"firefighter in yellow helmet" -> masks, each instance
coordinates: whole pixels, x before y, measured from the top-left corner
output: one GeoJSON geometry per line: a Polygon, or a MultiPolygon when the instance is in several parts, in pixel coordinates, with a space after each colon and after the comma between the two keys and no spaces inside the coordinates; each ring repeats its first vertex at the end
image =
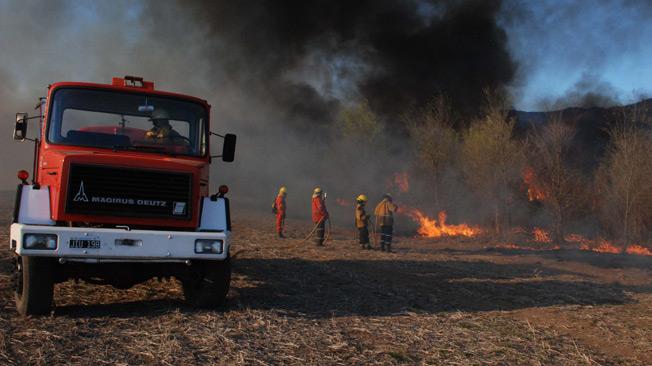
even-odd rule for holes
{"type": "Polygon", "coordinates": [[[355,219],[355,224],[358,231],[358,235],[359,243],[363,249],[371,249],[369,238],[368,224],[369,218],[365,210],[365,206],[367,202],[367,197],[361,194],[356,198],[355,219]]]}
{"type": "Polygon", "coordinates": [[[393,213],[397,210],[397,206],[392,201],[392,196],[387,192],[383,197],[383,199],[376,207],[374,212],[375,216],[375,226],[380,228],[381,238],[381,250],[391,252],[391,246],[393,235],[393,226],[394,222],[393,217],[393,213]]]}
{"type": "Polygon", "coordinates": [[[276,228],[277,234],[279,238],[285,238],[283,233],[284,229],[284,225],[286,214],[286,200],[287,190],[285,186],[282,186],[279,190],[279,192],[272,206],[272,210],[276,215],[276,228]]]}

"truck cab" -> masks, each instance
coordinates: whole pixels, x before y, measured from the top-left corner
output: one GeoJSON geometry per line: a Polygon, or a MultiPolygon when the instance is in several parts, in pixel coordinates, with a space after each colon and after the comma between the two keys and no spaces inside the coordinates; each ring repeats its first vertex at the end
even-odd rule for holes
{"type": "Polygon", "coordinates": [[[185,299],[195,306],[214,307],[224,303],[229,287],[231,270],[229,255],[231,228],[228,189],[225,185],[211,193],[209,166],[215,156],[211,156],[211,134],[224,138],[221,160],[233,161],[236,137],[232,134],[218,135],[210,131],[210,105],[204,100],[195,97],[155,90],[154,84],[137,77],[113,78],[111,84],[62,82],[49,85],[47,97],[40,100],[38,117],[30,117],[25,113],[17,113],[14,139],[22,141],[29,140],[34,143],[34,163],[30,182],[28,171],[20,171],[10,242],[11,249],[15,252],[15,294],[17,309],[22,315],[50,313],[52,306],[54,284],[72,279],[126,288],[155,277],[175,277],[182,283],[185,299]],[[27,139],[28,120],[38,121],[37,138],[27,139]]]}

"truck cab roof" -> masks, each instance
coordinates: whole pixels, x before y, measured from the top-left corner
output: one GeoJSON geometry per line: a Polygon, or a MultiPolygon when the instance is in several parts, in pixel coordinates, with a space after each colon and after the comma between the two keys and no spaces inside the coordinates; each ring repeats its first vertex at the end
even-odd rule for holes
{"type": "Polygon", "coordinates": [[[150,94],[160,96],[183,99],[202,104],[209,108],[211,107],[206,100],[185,94],[156,90],[152,81],[145,81],[142,77],[128,76],[123,77],[113,77],[111,84],[92,83],[86,82],[65,81],[53,83],[48,87],[50,91],[63,87],[97,88],[134,93],[150,94]]]}

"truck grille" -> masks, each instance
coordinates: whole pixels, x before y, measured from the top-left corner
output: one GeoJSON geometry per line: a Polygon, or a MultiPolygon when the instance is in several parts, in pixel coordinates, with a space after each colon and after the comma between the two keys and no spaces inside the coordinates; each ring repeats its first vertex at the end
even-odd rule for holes
{"type": "Polygon", "coordinates": [[[150,170],[72,164],[70,169],[66,205],[66,212],[72,214],[142,217],[152,217],[186,219],[191,218],[191,174],[181,173],[173,173],[150,170]]]}

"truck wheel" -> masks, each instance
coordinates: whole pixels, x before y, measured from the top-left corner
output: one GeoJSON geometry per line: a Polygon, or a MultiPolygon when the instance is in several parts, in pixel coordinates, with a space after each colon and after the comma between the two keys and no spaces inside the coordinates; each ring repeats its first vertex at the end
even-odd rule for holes
{"type": "Polygon", "coordinates": [[[50,313],[53,299],[53,288],[54,288],[52,260],[48,258],[32,257],[25,257],[17,256],[14,275],[15,289],[15,301],[17,310],[22,316],[31,315],[46,315],[50,313]]]}
{"type": "Polygon", "coordinates": [[[231,278],[231,267],[230,258],[228,257],[223,261],[209,261],[203,262],[201,266],[193,276],[181,280],[185,299],[187,303],[193,306],[203,308],[213,308],[221,306],[225,304],[227,294],[229,290],[231,278]]]}

